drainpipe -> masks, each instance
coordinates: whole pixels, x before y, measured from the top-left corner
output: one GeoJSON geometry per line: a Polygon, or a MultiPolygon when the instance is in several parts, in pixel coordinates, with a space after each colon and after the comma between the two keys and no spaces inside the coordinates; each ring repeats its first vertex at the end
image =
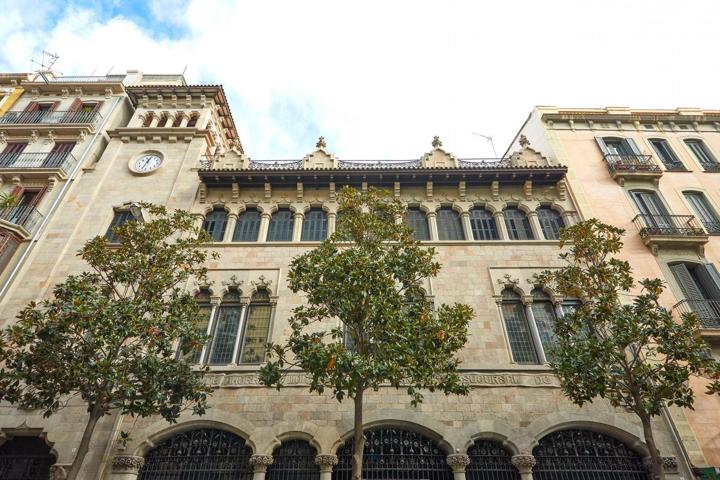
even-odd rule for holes
{"type": "Polygon", "coordinates": [[[0,290],[0,299],[2,299],[7,291],[12,282],[39,239],[40,235],[73,181],[77,173],[80,169],[89,153],[91,148],[95,143],[98,137],[104,130],[109,120],[115,111],[119,102],[124,97],[115,97],[115,101],[109,114],[105,116],[101,125],[97,129],[91,140],[76,163],[66,182],[64,182],[62,186],[35,233],[31,239],[28,247],[23,253],[0,290]]]}

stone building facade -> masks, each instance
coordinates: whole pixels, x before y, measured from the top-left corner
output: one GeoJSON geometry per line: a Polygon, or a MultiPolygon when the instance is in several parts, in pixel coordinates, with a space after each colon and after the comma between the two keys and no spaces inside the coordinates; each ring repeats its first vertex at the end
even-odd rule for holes
{"type": "MultiPolygon", "coordinates": [[[[436,247],[442,271],[424,287],[428,296],[444,303],[462,302],[476,310],[466,348],[460,353],[463,377],[473,388],[468,396],[458,397],[427,393],[424,403],[413,409],[405,393],[387,387],[366,395],[366,479],[527,479],[576,478],[592,470],[609,478],[648,478],[643,464],[648,454],[636,417],[600,401],[579,409],[563,397],[544,354],[551,322],[576,304],[537,284],[534,274],[559,264],[557,230],[587,216],[587,200],[575,192],[572,171],[542,144],[519,144],[501,160],[457,159],[435,139],[430,150],[414,161],[350,161],[336,157],[321,138],[308,155],[291,161],[256,161],[245,155],[221,86],[178,84],[123,86],[121,95],[128,106],[125,120],[103,130],[106,146],[97,160],[87,159],[38,239],[38,247],[21,267],[0,302],[0,316],[5,324],[29,301],[48,296],[53,285],[85,267],[74,254],[85,241],[138,214],[134,202],[145,201],[192,211],[215,240],[206,247],[221,257],[210,261],[208,284],[188,286],[208,313],[207,330],[213,338],[195,360],[210,367],[208,381],[217,386],[208,413],[201,417],[184,414],[174,426],[156,418],[107,417],[99,423],[82,475],[87,479],[234,478],[268,480],[297,476],[324,480],[348,478],[353,405],[308,392],[303,372],[291,375],[282,391],[261,387],[257,375],[264,341],[280,342],[288,333],[287,317],[302,300],[288,289],[285,276],[291,258],[313,247],[334,230],[337,213],[336,195],[342,186],[386,188],[410,207],[406,218],[424,244],[436,247]],[[132,439],[124,446],[119,441],[119,432],[128,431],[132,439]]],[[[26,443],[45,457],[54,478],[61,478],[79,443],[86,414],[81,406],[72,404],[47,420],[37,412],[0,405],[0,462],[26,443]]],[[[668,418],[655,420],[658,444],[670,478],[690,478],[682,448],[700,450],[693,437],[683,446],[668,418]]]]}

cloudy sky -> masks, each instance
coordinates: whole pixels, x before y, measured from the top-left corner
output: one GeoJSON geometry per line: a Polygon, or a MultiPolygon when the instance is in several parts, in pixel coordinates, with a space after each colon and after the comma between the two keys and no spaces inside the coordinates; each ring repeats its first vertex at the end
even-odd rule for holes
{"type": "Polygon", "coordinates": [[[137,69],[150,73],[185,73],[189,83],[223,83],[245,150],[254,159],[299,158],[312,149],[318,135],[325,135],[330,150],[345,159],[411,159],[430,149],[431,136],[439,134],[448,150],[462,157],[493,157],[491,145],[476,133],[493,136],[496,152],[501,155],[534,105],[596,107],[623,105],[639,108],[720,107],[720,59],[717,36],[720,7],[718,0],[464,1],[218,1],[207,0],[95,1],[0,0],[0,71],[29,71],[44,48],[58,53],[57,69],[64,74],[99,75],[137,69]]]}

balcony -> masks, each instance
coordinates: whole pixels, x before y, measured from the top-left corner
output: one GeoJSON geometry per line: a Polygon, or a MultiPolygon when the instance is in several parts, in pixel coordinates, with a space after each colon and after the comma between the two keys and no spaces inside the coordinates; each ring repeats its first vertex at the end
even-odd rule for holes
{"type": "Polygon", "coordinates": [[[672,248],[697,248],[702,253],[703,247],[708,241],[708,235],[693,215],[661,215],[639,214],[633,220],[645,245],[650,248],[655,255],[660,247],[672,248]]]}
{"type": "Polygon", "coordinates": [[[43,216],[34,206],[26,205],[18,205],[0,209],[0,223],[5,224],[4,226],[19,233],[25,237],[29,237],[39,225],[43,216]]]}
{"type": "Polygon", "coordinates": [[[37,111],[33,112],[17,111],[8,111],[0,119],[0,125],[52,125],[75,124],[88,124],[95,126],[102,118],[99,112],[73,111],[37,111]]]}
{"type": "Polygon", "coordinates": [[[681,314],[692,313],[696,314],[702,329],[720,329],[720,299],[703,299],[699,300],[683,300],[672,307],[681,314]]]}
{"type": "Polygon", "coordinates": [[[60,170],[63,175],[67,175],[72,167],[76,162],[75,156],[68,152],[45,152],[43,153],[0,153],[0,173],[7,171],[36,171],[41,170],[43,174],[50,170],[60,170]]]}
{"type": "Polygon", "coordinates": [[[639,180],[651,180],[656,184],[663,173],[660,167],[654,161],[651,155],[629,154],[605,154],[604,158],[612,178],[616,180],[619,184],[623,185],[626,179],[639,180]]]}

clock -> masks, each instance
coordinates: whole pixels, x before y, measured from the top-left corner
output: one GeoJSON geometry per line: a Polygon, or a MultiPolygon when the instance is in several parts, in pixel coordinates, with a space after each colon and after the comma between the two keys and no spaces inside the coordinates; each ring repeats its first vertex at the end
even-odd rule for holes
{"type": "Polygon", "coordinates": [[[133,161],[130,166],[131,170],[137,173],[144,174],[149,173],[157,169],[161,166],[162,162],[162,156],[156,153],[146,153],[141,156],[133,161]]]}

